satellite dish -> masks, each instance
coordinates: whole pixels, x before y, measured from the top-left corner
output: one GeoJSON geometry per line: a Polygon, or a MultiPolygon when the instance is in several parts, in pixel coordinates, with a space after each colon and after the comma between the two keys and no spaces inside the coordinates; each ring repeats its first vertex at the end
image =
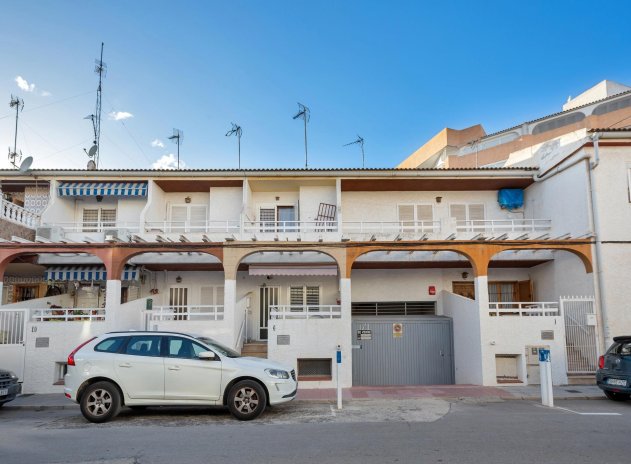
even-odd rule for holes
{"type": "Polygon", "coordinates": [[[94,160],[89,160],[87,164],[87,169],[90,170],[96,170],[96,164],[94,160]]]}
{"type": "Polygon", "coordinates": [[[20,167],[18,168],[21,173],[24,173],[29,170],[33,162],[33,158],[32,156],[28,156],[28,157],[24,159],[20,165],[20,167]]]}
{"type": "Polygon", "coordinates": [[[88,154],[88,156],[93,157],[94,157],[97,152],[97,148],[98,149],[96,145],[94,145],[89,149],[88,154]]]}

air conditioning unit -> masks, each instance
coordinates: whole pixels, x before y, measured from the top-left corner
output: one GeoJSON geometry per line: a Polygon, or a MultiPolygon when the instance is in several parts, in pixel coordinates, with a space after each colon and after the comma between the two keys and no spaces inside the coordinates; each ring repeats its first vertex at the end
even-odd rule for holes
{"type": "Polygon", "coordinates": [[[129,242],[131,238],[131,232],[127,229],[106,229],[104,231],[105,241],[118,241],[129,242]]]}
{"type": "Polygon", "coordinates": [[[36,227],[36,239],[39,237],[45,240],[48,240],[54,242],[60,242],[65,236],[64,231],[61,227],[57,226],[49,226],[45,227],[36,227]]]}

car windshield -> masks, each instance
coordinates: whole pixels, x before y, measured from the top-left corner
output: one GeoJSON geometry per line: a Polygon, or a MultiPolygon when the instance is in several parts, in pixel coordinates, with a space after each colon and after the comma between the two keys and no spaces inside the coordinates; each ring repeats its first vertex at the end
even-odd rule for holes
{"type": "Polygon", "coordinates": [[[225,346],[210,338],[201,336],[195,338],[200,341],[217,352],[221,355],[231,358],[237,358],[242,356],[239,353],[225,346]]]}

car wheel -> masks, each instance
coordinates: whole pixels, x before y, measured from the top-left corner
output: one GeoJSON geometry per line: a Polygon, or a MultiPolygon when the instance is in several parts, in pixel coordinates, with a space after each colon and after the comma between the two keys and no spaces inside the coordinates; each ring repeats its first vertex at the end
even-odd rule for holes
{"type": "Polygon", "coordinates": [[[261,415],[265,409],[267,401],[266,393],[260,384],[251,380],[245,380],[236,383],[230,390],[228,397],[228,406],[230,411],[234,417],[240,420],[251,420],[261,415]]]}
{"type": "Polygon", "coordinates": [[[604,390],[605,396],[609,399],[615,401],[624,401],[629,400],[629,399],[631,395],[627,393],[619,393],[606,390],[604,390]]]}
{"type": "Polygon", "coordinates": [[[80,404],[80,408],[83,415],[88,421],[95,423],[101,423],[109,421],[118,414],[120,407],[120,395],[118,389],[110,382],[104,381],[95,383],[87,387],[81,398],[80,404]]]}

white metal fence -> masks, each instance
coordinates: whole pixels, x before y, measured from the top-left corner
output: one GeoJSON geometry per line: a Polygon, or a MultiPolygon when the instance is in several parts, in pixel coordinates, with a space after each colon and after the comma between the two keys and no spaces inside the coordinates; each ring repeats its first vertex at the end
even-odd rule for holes
{"type": "Polygon", "coordinates": [[[560,301],[562,313],[564,317],[566,335],[567,367],[568,374],[594,374],[597,368],[598,348],[597,322],[595,310],[595,301],[593,297],[562,297],[560,301]]]}
{"type": "Polygon", "coordinates": [[[105,320],[105,308],[64,308],[58,309],[50,308],[42,309],[36,308],[31,310],[31,315],[30,319],[35,322],[48,322],[61,321],[65,322],[86,321],[101,321],[105,320]]]}
{"type": "Polygon", "coordinates": [[[341,305],[270,305],[270,319],[332,319],[341,318],[341,305]]]}
{"type": "Polygon", "coordinates": [[[497,233],[520,232],[548,232],[551,228],[551,219],[489,219],[487,220],[477,220],[457,221],[456,226],[458,232],[490,232],[497,233]]]}
{"type": "Polygon", "coordinates": [[[440,232],[440,221],[354,221],[346,222],[343,223],[343,232],[356,234],[370,234],[377,233],[381,234],[402,233],[436,233],[440,232]]]}
{"type": "Polygon", "coordinates": [[[23,345],[25,334],[25,325],[28,313],[28,310],[18,309],[20,310],[0,310],[0,345],[23,345]]]}
{"type": "Polygon", "coordinates": [[[558,302],[491,302],[489,305],[489,315],[494,316],[556,316],[560,315],[558,302]]]}
{"type": "Polygon", "coordinates": [[[165,321],[222,321],[224,318],[224,305],[172,305],[170,306],[157,306],[150,310],[145,311],[148,322],[165,321]]]}

